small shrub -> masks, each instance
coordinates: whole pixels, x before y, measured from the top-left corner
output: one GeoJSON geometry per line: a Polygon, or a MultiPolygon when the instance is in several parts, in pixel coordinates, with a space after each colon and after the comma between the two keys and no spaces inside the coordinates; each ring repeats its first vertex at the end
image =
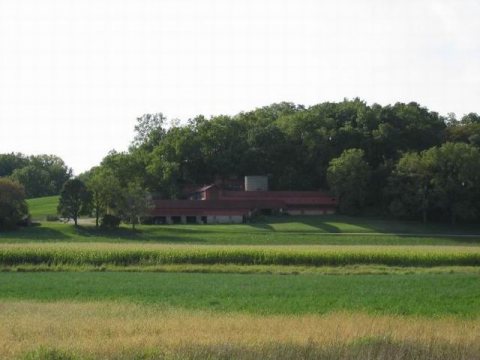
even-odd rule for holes
{"type": "Polygon", "coordinates": [[[105,215],[104,215],[101,220],[101,226],[104,228],[114,229],[119,227],[121,220],[119,217],[112,215],[107,215],[109,214],[105,215]]]}
{"type": "Polygon", "coordinates": [[[140,218],[140,223],[146,225],[151,225],[155,224],[154,218],[150,216],[145,216],[140,218]]]}
{"type": "Polygon", "coordinates": [[[26,354],[23,359],[26,360],[77,360],[81,359],[74,354],[62,350],[52,349],[42,347],[32,352],[26,354]]]}
{"type": "Polygon", "coordinates": [[[59,221],[59,217],[56,215],[47,215],[46,217],[46,221],[49,222],[54,222],[59,221]]]}

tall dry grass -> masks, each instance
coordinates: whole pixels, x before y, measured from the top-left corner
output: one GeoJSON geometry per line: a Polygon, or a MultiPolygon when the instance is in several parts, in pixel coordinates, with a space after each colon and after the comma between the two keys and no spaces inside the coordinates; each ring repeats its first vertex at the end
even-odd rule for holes
{"type": "Polygon", "coordinates": [[[304,359],[324,358],[329,359],[480,359],[480,321],[454,318],[431,319],[388,316],[376,316],[359,313],[336,313],[320,316],[316,315],[296,316],[262,316],[200,312],[121,303],[86,303],[64,302],[48,303],[7,301],[0,303],[0,359],[28,358],[33,359],[59,359],[63,358],[112,359],[202,358],[219,359],[293,358],[304,359]]]}

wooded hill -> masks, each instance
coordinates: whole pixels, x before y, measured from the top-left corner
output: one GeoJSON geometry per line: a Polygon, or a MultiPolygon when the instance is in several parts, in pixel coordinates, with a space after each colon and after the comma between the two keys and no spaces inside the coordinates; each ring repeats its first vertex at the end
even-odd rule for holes
{"type": "MultiPolygon", "coordinates": [[[[162,113],[144,115],[137,119],[134,138],[128,152],[110,152],[98,166],[80,176],[103,209],[116,207],[112,202],[122,193],[143,194],[148,191],[164,198],[182,198],[182,189],[190,185],[209,184],[216,180],[247,175],[268,175],[271,190],[328,190],[339,198],[339,212],[349,214],[390,215],[401,218],[429,221],[476,221],[480,219],[480,116],[473,112],[457,120],[453,114],[444,117],[414,102],[382,106],[377,104],[369,105],[359,99],[323,103],[309,107],[283,102],[230,116],[221,115],[208,118],[200,115],[180,125],[179,121],[169,123],[162,113]]],[[[20,154],[0,155],[0,176],[7,176],[23,184],[29,197],[58,194],[62,183],[72,174],[61,159],[52,156],[26,157],[20,154]]],[[[97,214],[102,214],[101,209],[97,206],[97,214]]]]}
{"type": "Polygon", "coordinates": [[[128,152],[112,152],[105,157],[100,167],[114,175],[124,187],[133,182],[148,190],[167,198],[179,198],[185,185],[211,183],[217,178],[240,177],[253,174],[267,174],[272,190],[304,190],[327,189],[340,198],[340,212],[354,214],[390,214],[398,217],[431,220],[478,220],[480,209],[480,116],[472,112],[458,120],[452,113],[445,117],[413,102],[383,106],[376,104],[370,106],[358,99],[333,103],[323,103],[309,107],[284,102],[229,116],[224,115],[214,116],[209,119],[201,115],[187,121],[185,125],[168,124],[162,113],[147,114],[137,119],[134,140],[128,152]]]}

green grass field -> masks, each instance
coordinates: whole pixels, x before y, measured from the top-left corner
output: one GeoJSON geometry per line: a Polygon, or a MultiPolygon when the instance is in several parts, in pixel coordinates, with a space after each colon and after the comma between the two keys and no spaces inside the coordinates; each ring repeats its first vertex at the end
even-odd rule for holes
{"type": "Polygon", "coordinates": [[[256,314],[319,314],[342,310],[395,315],[420,315],[432,317],[452,315],[477,318],[480,313],[480,277],[476,275],[374,275],[352,276],[290,275],[187,274],[123,273],[72,273],[0,273],[0,298],[9,299],[50,301],[69,300],[80,301],[117,300],[188,309],[228,312],[244,312],[256,314]]]}
{"type": "Polygon", "coordinates": [[[50,196],[48,197],[36,198],[32,199],[28,199],[27,202],[29,208],[29,212],[33,220],[45,220],[46,216],[51,215],[57,215],[57,208],[59,196],[50,196]]]}
{"type": "MultiPolygon", "coordinates": [[[[432,234],[432,228],[425,229],[423,234],[417,232],[420,225],[415,224],[410,233],[395,234],[373,233],[363,233],[359,232],[353,233],[344,232],[338,233],[329,233],[322,230],[300,230],[305,226],[297,219],[291,223],[279,222],[283,229],[268,229],[266,225],[275,227],[274,219],[270,219],[271,224],[213,225],[173,225],[153,226],[145,225],[139,226],[136,232],[125,226],[113,231],[96,230],[92,225],[75,228],[70,224],[65,224],[57,222],[42,222],[40,225],[9,232],[0,233],[0,243],[53,242],[76,242],[125,243],[148,243],[218,245],[440,245],[463,246],[480,246],[480,235],[476,235],[480,230],[474,227],[450,229],[450,234],[444,234],[441,227],[436,229],[438,235],[432,234]]],[[[345,228],[351,228],[359,219],[336,217],[308,219],[310,222],[315,221],[321,224],[331,219],[338,221],[343,219],[345,228]]],[[[393,226],[400,226],[395,222],[390,222],[393,226]]]]}
{"type": "Polygon", "coordinates": [[[266,217],[247,224],[235,225],[187,225],[141,226],[135,231],[124,225],[113,231],[97,229],[90,225],[75,226],[58,222],[45,222],[46,216],[55,214],[57,197],[28,200],[35,226],[0,233],[0,358],[38,360],[79,359],[258,359],[425,359],[478,358],[480,339],[480,225],[446,225],[333,215],[317,217],[266,217]]]}

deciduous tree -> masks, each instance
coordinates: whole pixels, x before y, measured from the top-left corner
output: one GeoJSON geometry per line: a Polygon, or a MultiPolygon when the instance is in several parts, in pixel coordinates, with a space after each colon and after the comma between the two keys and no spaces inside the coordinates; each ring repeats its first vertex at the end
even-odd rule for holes
{"type": "Polygon", "coordinates": [[[10,229],[15,228],[18,223],[23,219],[28,216],[28,207],[25,200],[25,193],[22,185],[6,178],[0,178],[0,229],[10,229]]]}
{"type": "Polygon", "coordinates": [[[86,182],[87,187],[92,196],[92,206],[96,222],[96,226],[98,229],[100,217],[117,207],[117,201],[121,196],[121,189],[119,180],[113,175],[112,171],[104,167],[99,167],[92,169],[86,182]]]}
{"type": "Polygon", "coordinates": [[[429,209],[433,203],[434,191],[432,180],[434,175],[433,160],[428,152],[416,153],[405,153],[397,164],[389,180],[389,186],[387,191],[393,199],[390,205],[390,209],[393,214],[402,217],[416,217],[420,212],[423,223],[427,222],[429,209]]]}
{"type": "Polygon", "coordinates": [[[327,180],[330,186],[338,200],[339,206],[339,210],[343,213],[352,214],[357,213],[364,208],[367,195],[368,182],[370,178],[370,170],[369,166],[364,159],[364,151],[360,149],[348,149],[343,152],[340,157],[332,159],[327,171],[327,180]]]}
{"type": "Polygon", "coordinates": [[[84,183],[78,179],[71,179],[66,181],[60,194],[60,198],[58,208],[58,213],[62,216],[68,219],[73,219],[75,226],[78,226],[78,216],[89,213],[91,209],[91,200],[92,202],[91,194],[84,183]]]}
{"type": "Polygon", "coordinates": [[[478,216],[479,206],[477,202],[480,191],[480,150],[474,146],[462,143],[447,143],[441,146],[433,148],[427,151],[425,155],[432,158],[433,168],[434,175],[432,181],[439,198],[437,204],[441,208],[449,215],[452,225],[459,219],[472,219],[478,216]]]}
{"type": "Polygon", "coordinates": [[[127,187],[122,189],[121,202],[119,209],[123,219],[132,225],[132,229],[135,230],[135,226],[140,222],[140,217],[144,215],[149,207],[149,201],[145,190],[139,182],[132,182],[127,185],[127,187]]]}

